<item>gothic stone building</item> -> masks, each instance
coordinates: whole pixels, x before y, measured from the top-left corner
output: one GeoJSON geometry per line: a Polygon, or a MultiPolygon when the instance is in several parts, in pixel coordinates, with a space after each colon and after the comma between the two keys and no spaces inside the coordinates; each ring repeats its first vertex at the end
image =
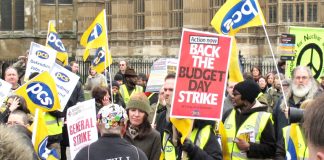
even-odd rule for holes
{"type": "MultiPolygon", "coordinates": [[[[80,36],[91,23],[99,12],[105,8],[107,11],[107,19],[109,34],[109,43],[113,56],[173,56],[178,54],[180,42],[181,31],[183,27],[205,31],[215,32],[209,22],[225,0],[0,0],[0,58],[14,58],[24,53],[29,48],[31,40],[44,45],[45,43],[48,26],[48,21],[54,21],[56,25],[56,29],[59,33],[64,44],[68,51],[70,56],[81,56],[84,48],[79,45],[80,36]]],[[[280,34],[288,32],[288,26],[301,26],[324,27],[324,12],[320,12],[324,7],[324,0],[258,0],[262,9],[267,23],[266,27],[275,53],[278,47],[280,34]]],[[[238,47],[242,54],[255,55],[267,55],[270,51],[265,38],[265,34],[262,27],[254,27],[241,30],[237,35],[238,47]]]]}

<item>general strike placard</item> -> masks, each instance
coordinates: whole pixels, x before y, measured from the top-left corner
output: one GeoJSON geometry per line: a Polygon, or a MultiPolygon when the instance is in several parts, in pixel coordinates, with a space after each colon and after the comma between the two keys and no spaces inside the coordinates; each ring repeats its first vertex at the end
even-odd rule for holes
{"type": "Polygon", "coordinates": [[[171,113],[172,117],[199,119],[219,119],[222,113],[222,109],[225,87],[227,76],[231,44],[231,37],[219,35],[207,32],[195,31],[196,30],[183,29],[179,59],[179,61],[176,78],[176,83],[172,106],[171,113]]]}

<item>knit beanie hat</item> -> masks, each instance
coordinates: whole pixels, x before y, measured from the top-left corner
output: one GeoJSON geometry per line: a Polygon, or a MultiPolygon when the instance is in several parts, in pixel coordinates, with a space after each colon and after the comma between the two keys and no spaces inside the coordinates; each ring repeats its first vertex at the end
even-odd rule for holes
{"type": "Polygon", "coordinates": [[[252,80],[247,80],[240,82],[234,86],[234,90],[238,91],[241,95],[242,100],[246,100],[250,102],[251,103],[253,103],[258,96],[260,92],[260,88],[257,83],[252,80]]]}
{"type": "Polygon", "coordinates": [[[123,76],[121,74],[117,73],[114,78],[115,81],[122,80],[123,80],[123,76]]]}
{"type": "Polygon", "coordinates": [[[117,87],[119,88],[119,83],[116,81],[112,81],[112,87],[116,86],[117,87]]]}
{"type": "Polygon", "coordinates": [[[148,115],[151,111],[151,107],[150,109],[149,101],[147,97],[144,93],[137,93],[131,96],[126,108],[127,110],[130,109],[139,109],[147,113],[148,115]]]}

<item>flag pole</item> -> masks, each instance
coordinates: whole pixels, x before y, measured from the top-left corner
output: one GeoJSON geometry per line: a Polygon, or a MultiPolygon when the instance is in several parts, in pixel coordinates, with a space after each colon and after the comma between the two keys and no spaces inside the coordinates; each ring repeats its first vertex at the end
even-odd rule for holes
{"type": "MultiPolygon", "coordinates": [[[[106,13],[106,9],[104,9],[104,18],[106,33],[106,40],[105,51],[106,49],[105,54],[105,59],[104,66],[105,70],[104,74],[105,72],[105,78],[106,76],[106,66],[107,66],[106,62],[106,58],[108,58],[108,63],[110,63],[111,59],[110,60],[110,56],[107,56],[109,52],[108,41],[108,30],[107,26],[106,13]]],[[[110,83],[109,82],[111,97],[111,102],[114,103],[113,97],[112,86],[111,72],[111,68],[110,66],[112,65],[109,65],[109,67],[108,71],[110,83]]]]}
{"type": "Polygon", "coordinates": [[[36,132],[38,123],[38,120],[39,108],[36,108],[35,111],[35,115],[33,124],[32,135],[32,143],[35,147],[36,136],[36,132]]]}
{"type": "Polygon", "coordinates": [[[259,10],[260,8],[258,3],[257,9],[259,14],[260,21],[261,20],[264,31],[266,35],[266,37],[270,50],[270,51],[272,55],[273,60],[275,64],[276,72],[277,72],[280,83],[280,85],[283,96],[285,107],[288,108],[287,102],[286,99],[285,93],[283,89],[281,77],[280,78],[280,73],[278,67],[277,62],[275,58],[274,54],[270,41],[268,34],[266,30],[264,21],[263,16],[259,13],[263,13],[261,12],[263,11],[259,10]]]}

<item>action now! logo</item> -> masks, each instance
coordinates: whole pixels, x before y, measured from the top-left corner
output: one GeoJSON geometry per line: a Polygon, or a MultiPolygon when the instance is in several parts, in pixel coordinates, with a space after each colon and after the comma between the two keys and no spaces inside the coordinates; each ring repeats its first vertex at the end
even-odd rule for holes
{"type": "Polygon", "coordinates": [[[31,100],[32,102],[45,108],[49,110],[53,108],[54,104],[54,97],[52,92],[49,86],[48,87],[45,83],[39,82],[33,82],[29,84],[28,85],[26,91],[28,96],[31,100]]]}
{"type": "Polygon", "coordinates": [[[88,38],[88,43],[94,40],[100,36],[102,34],[103,30],[102,26],[101,25],[97,23],[94,28],[90,34],[88,38]]]}
{"type": "Polygon", "coordinates": [[[233,28],[231,29],[236,29],[246,24],[258,15],[258,11],[257,6],[254,0],[242,0],[229,10],[225,16],[221,24],[221,30],[223,34],[228,34],[230,30],[231,26],[233,28]]]}
{"type": "Polygon", "coordinates": [[[44,51],[40,50],[39,50],[37,51],[36,52],[36,56],[42,59],[48,59],[49,58],[49,54],[44,51]]]}
{"type": "Polygon", "coordinates": [[[49,46],[50,46],[57,51],[62,52],[66,52],[66,50],[61,40],[58,35],[59,34],[53,33],[55,32],[50,32],[48,36],[48,42],[49,46]]]}
{"type": "Polygon", "coordinates": [[[55,75],[57,78],[58,79],[63,82],[69,82],[70,80],[70,78],[65,74],[61,72],[56,72],[55,75]]]}

